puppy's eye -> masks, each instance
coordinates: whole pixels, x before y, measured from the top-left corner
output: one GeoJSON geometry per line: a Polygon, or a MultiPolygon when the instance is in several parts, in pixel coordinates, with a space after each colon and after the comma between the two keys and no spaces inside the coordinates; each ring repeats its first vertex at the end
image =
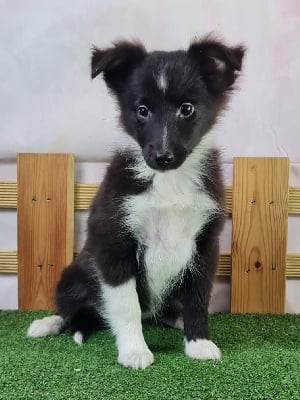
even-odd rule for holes
{"type": "Polygon", "coordinates": [[[187,118],[191,116],[194,112],[194,106],[190,103],[184,103],[180,106],[179,111],[179,116],[183,118],[187,118]]]}
{"type": "Polygon", "coordinates": [[[151,115],[150,111],[145,105],[142,105],[138,106],[136,111],[137,115],[140,119],[144,120],[148,119],[151,115]]]}

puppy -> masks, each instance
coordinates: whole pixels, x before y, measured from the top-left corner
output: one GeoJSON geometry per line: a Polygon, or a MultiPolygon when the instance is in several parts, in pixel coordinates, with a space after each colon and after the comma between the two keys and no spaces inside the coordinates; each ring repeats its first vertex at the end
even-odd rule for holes
{"type": "Polygon", "coordinates": [[[167,52],[161,51],[147,52],[141,43],[121,41],[106,49],[93,48],[91,63],[92,79],[102,74],[107,86],[119,103],[121,124],[127,134],[127,143],[116,150],[104,179],[90,209],[86,242],[78,257],[65,269],[56,288],[55,299],[58,314],[34,321],[28,329],[28,336],[37,337],[59,334],[65,328],[70,330],[75,341],[80,345],[92,330],[106,323],[115,336],[119,363],[133,369],[145,368],[153,363],[154,358],[143,337],[142,319],[147,318],[184,330],[185,355],[195,359],[220,359],[220,349],[208,337],[208,308],[213,278],[217,267],[219,250],[218,239],[225,218],[224,191],[218,151],[214,144],[213,126],[226,104],[242,65],[244,50],[243,46],[229,47],[210,36],[192,42],[187,50],[167,52]]]}

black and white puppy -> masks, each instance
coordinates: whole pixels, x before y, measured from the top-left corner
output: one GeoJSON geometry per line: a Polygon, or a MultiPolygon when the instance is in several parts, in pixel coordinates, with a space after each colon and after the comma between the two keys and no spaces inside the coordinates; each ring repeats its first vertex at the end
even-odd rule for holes
{"type": "Polygon", "coordinates": [[[208,337],[208,308],[213,278],[217,267],[219,250],[218,239],[224,220],[224,191],[218,151],[215,147],[212,128],[218,116],[225,106],[241,67],[244,51],[243,46],[229,47],[210,36],[191,44],[187,51],[166,52],[162,51],[147,52],[141,43],[117,42],[112,48],[92,50],[92,79],[102,73],[106,84],[119,102],[121,123],[128,136],[128,142],[116,151],[103,181],[90,209],[86,243],[79,255],[63,273],[57,287],[55,297],[58,314],[34,321],[29,328],[28,336],[36,337],[59,334],[66,327],[72,332],[75,342],[81,344],[91,329],[100,326],[102,321],[108,324],[116,338],[119,364],[133,368],[145,368],[154,362],[154,358],[143,337],[142,319],[146,317],[184,330],[185,354],[194,359],[219,359],[222,353],[208,337]]]}

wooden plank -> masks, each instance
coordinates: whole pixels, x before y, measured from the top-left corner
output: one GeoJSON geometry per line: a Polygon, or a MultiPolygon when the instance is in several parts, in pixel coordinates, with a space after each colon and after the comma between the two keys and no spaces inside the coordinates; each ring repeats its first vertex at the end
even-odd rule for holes
{"type": "MultiPolygon", "coordinates": [[[[18,266],[17,251],[12,250],[10,251],[0,251],[0,273],[11,274],[9,273],[18,274],[18,266]]],[[[224,253],[220,255],[219,264],[217,275],[224,276],[230,276],[231,272],[231,253],[224,253]]],[[[292,272],[297,273],[298,269],[300,277],[300,254],[293,256],[298,257],[295,261],[291,261],[293,268],[292,272]],[[298,259],[299,257],[299,262],[297,265],[298,259]]],[[[75,251],[73,256],[75,257],[78,255],[79,251],[75,251]]]]}
{"type": "Polygon", "coordinates": [[[74,206],[74,161],[72,155],[62,154],[18,154],[18,288],[19,308],[23,310],[34,309],[53,309],[53,290],[63,267],[70,262],[73,256],[74,206]]]}
{"type": "Polygon", "coordinates": [[[219,259],[218,267],[216,275],[221,276],[230,276],[231,274],[231,254],[227,252],[228,253],[224,253],[220,254],[219,259]]]}
{"type": "Polygon", "coordinates": [[[4,182],[0,182],[0,208],[7,209],[16,209],[17,207],[17,183],[15,182],[10,182],[2,181],[4,182]]]}
{"type": "Polygon", "coordinates": [[[80,210],[85,210],[89,208],[91,203],[99,188],[99,184],[86,184],[80,183],[82,184],[75,184],[75,209],[80,210]]]}
{"type": "Polygon", "coordinates": [[[287,255],[286,268],[286,276],[292,278],[296,278],[296,277],[300,278],[300,253],[292,253],[287,255]]]}
{"type": "MultiPolygon", "coordinates": [[[[18,270],[17,251],[13,250],[8,251],[0,251],[0,274],[17,274],[18,270]]],[[[287,255],[286,266],[286,278],[300,278],[300,253],[292,253],[287,255]]],[[[222,253],[220,256],[219,264],[217,272],[218,276],[231,276],[231,253],[222,253]]],[[[74,252],[74,257],[78,256],[78,252],[74,252]]]]}
{"type": "MultiPolygon", "coordinates": [[[[80,183],[75,183],[75,194],[74,192],[75,200],[75,210],[86,210],[89,208],[90,204],[98,189],[100,185],[96,184],[80,183]]],[[[0,209],[17,209],[17,182],[0,182],[0,209]]],[[[300,187],[289,187],[288,213],[291,215],[300,215],[300,187]]],[[[227,211],[230,217],[232,210],[232,187],[228,186],[226,188],[226,205],[227,211]]]]}
{"type": "Polygon", "coordinates": [[[231,313],[284,313],[285,304],[286,254],[287,239],[289,158],[235,158],[234,163],[233,205],[232,216],[232,265],[231,288],[231,313]]]}
{"type": "Polygon", "coordinates": [[[0,251],[0,273],[11,274],[15,274],[19,271],[18,270],[17,251],[13,250],[9,251],[7,250],[5,251],[0,251]]]}
{"type": "Polygon", "coordinates": [[[288,213],[294,215],[300,215],[300,187],[290,187],[289,190],[288,210],[288,213]]]}

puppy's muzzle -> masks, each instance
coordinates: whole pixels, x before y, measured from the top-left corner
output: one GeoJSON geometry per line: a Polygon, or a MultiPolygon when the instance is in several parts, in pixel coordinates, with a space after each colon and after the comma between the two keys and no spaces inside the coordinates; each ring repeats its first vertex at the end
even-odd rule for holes
{"type": "Polygon", "coordinates": [[[168,151],[164,152],[158,151],[155,155],[155,161],[158,167],[161,169],[169,167],[172,163],[174,159],[174,155],[170,152],[168,151]]]}

